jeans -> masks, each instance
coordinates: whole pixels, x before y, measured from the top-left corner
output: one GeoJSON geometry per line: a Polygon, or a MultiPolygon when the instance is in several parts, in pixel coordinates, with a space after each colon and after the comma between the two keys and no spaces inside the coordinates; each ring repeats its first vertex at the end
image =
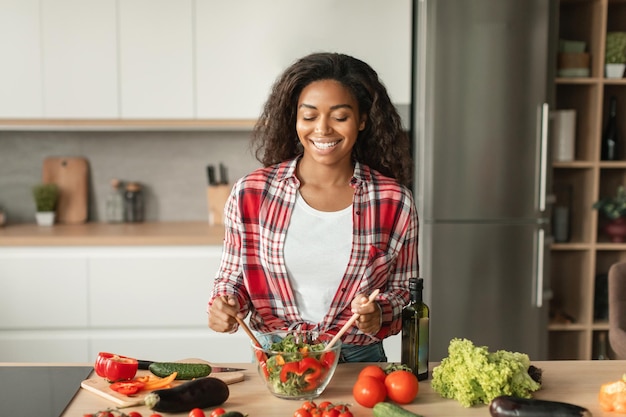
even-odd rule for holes
{"type": "Polygon", "coordinates": [[[340,363],[353,362],[387,362],[387,358],[381,341],[370,345],[350,345],[346,344],[342,345],[339,360],[340,363]]]}

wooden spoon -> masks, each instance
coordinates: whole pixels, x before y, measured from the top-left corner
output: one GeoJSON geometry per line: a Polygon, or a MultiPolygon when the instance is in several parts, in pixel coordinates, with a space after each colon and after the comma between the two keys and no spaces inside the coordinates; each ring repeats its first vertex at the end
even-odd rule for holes
{"type": "MultiPolygon", "coordinates": [[[[341,337],[356,321],[361,315],[355,312],[352,317],[348,320],[336,335],[328,344],[325,348],[325,350],[330,350],[332,347],[341,337]]],[[[371,303],[376,297],[380,291],[379,289],[375,289],[370,295],[367,301],[362,305],[364,306],[371,303]]]]}

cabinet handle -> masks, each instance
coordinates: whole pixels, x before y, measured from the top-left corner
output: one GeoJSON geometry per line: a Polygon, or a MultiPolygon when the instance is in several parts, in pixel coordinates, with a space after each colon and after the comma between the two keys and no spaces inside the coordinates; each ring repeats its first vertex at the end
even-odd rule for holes
{"type": "Polygon", "coordinates": [[[541,308],[543,305],[543,300],[544,296],[543,292],[544,278],[544,264],[545,242],[545,230],[541,227],[538,231],[537,240],[537,256],[535,288],[535,301],[534,303],[537,308],[541,308]]]}
{"type": "Polygon", "coordinates": [[[543,103],[541,107],[540,124],[539,138],[540,154],[539,181],[539,211],[543,213],[546,209],[546,207],[548,164],[548,134],[549,112],[549,103],[543,103]]]}

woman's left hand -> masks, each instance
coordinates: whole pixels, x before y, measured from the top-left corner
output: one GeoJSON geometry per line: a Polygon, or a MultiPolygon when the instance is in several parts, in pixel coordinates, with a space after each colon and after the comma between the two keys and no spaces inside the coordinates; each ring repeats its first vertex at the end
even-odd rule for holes
{"type": "Polygon", "coordinates": [[[352,300],[351,307],[352,312],[360,314],[360,317],[357,319],[356,324],[359,330],[367,334],[375,334],[380,330],[382,323],[382,312],[380,307],[377,302],[373,301],[368,304],[368,297],[363,294],[359,294],[352,300]]]}

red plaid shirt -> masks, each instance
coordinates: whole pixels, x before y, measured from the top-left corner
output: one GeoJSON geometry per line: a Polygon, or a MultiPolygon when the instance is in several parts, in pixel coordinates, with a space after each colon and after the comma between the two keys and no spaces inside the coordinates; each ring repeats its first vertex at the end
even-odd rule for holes
{"type": "Polygon", "coordinates": [[[401,311],[409,301],[408,278],[418,276],[417,240],[418,236],[418,217],[412,196],[407,188],[362,164],[356,163],[351,185],[354,189],[352,253],[347,268],[329,309],[321,323],[313,324],[304,322],[297,308],[283,256],[284,243],[300,182],[295,175],[297,158],[277,165],[257,170],[239,180],[234,186],[225,208],[225,236],[221,265],[217,273],[209,306],[215,297],[231,294],[236,296],[244,314],[251,313],[249,326],[262,333],[299,326],[303,329],[315,329],[335,334],[351,316],[351,302],[358,293],[368,294],[377,288],[381,291],[376,300],[382,309],[382,328],[375,336],[362,333],[354,325],[343,337],[343,342],[349,344],[368,345],[401,331],[401,311]]]}

